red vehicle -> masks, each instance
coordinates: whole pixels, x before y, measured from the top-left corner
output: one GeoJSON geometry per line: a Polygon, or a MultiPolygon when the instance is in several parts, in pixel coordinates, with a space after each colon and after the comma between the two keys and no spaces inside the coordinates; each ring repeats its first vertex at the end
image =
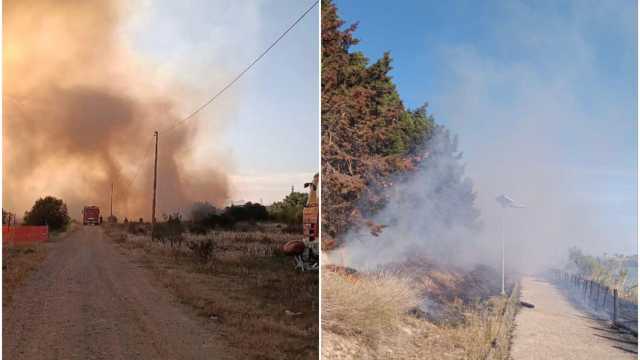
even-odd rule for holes
{"type": "Polygon", "coordinates": [[[83,225],[89,225],[87,224],[98,225],[100,222],[100,211],[98,207],[96,206],[85,206],[82,211],[83,215],[83,225]]]}

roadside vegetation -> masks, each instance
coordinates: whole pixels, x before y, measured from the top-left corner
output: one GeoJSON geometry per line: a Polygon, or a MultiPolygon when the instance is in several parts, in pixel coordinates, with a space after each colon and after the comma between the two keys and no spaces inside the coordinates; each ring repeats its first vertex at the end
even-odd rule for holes
{"type": "Polygon", "coordinates": [[[637,303],[638,298],[637,275],[638,264],[637,255],[631,255],[627,256],[619,254],[609,255],[595,256],[584,254],[578,247],[572,247],[568,253],[568,261],[565,270],[571,273],[576,274],[586,279],[592,280],[611,289],[617,289],[620,297],[637,303]]]}
{"type": "Polygon", "coordinates": [[[2,270],[3,292],[3,307],[9,305],[13,298],[15,291],[38,266],[43,262],[47,255],[47,250],[45,244],[35,244],[16,246],[11,247],[7,246],[3,246],[2,253],[2,270]]]}
{"type": "Polygon", "coordinates": [[[191,308],[203,321],[215,324],[224,339],[235,348],[242,349],[246,358],[265,359],[301,359],[318,358],[318,272],[297,272],[292,258],[283,254],[280,247],[290,240],[300,240],[302,233],[288,231],[288,225],[301,225],[302,218],[291,217],[290,224],[270,221],[275,218],[282,219],[288,214],[293,214],[305,204],[301,201],[291,201],[292,205],[280,206],[276,213],[285,214],[276,216],[262,205],[253,203],[232,206],[219,210],[207,203],[198,203],[191,208],[190,220],[185,221],[180,214],[169,215],[156,225],[152,242],[150,224],[135,222],[105,225],[106,232],[119,246],[122,252],[150,269],[158,283],[172,292],[180,302],[191,308]]]}
{"type": "Polygon", "coordinates": [[[323,306],[322,325],[323,332],[322,355],[324,359],[366,358],[377,359],[395,358],[410,359],[508,359],[513,321],[517,307],[517,288],[510,297],[491,296],[482,301],[465,302],[460,299],[447,303],[440,311],[444,314],[437,321],[426,319],[429,315],[423,311],[424,295],[416,281],[405,276],[391,273],[383,273],[363,275],[345,274],[328,269],[322,273],[323,280],[322,301],[323,306]]]}

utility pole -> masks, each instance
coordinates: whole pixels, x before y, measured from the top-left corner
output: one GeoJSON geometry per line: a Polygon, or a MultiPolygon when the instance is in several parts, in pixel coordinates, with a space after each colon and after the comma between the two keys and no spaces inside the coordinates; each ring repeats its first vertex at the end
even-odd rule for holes
{"type": "Polygon", "coordinates": [[[114,185],[112,181],[111,187],[110,204],[110,219],[113,219],[113,195],[114,185]]]}
{"type": "Polygon", "coordinates": [[[152,213],[152,233],[151,235],[153,241],[154,235],[156,220],[156,215],[155,217],[156,209],[156,200],[157,178],[157,172],[158,150],[158,131],[154,131],[155,141],[155,152],[154,169],[153,190],[152,213]]]}

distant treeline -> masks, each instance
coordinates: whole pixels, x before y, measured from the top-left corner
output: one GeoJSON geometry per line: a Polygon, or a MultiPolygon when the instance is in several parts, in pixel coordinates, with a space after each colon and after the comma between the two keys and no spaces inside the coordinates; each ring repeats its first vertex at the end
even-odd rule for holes
{"type": "Polygon", "coordinates": [[[573,247],[569,249],[568,260],[565,270],[571,273],[576,274],[584,278],[595,281],[610,288],[618,290],[623,293],[637,296],[637,255],[606,254],[597,257],[585,254],[578,247],[573,247]]]}
{"type": "Polygon", "coordinates": [[[259,222],[264,222],[269,221],[281,223],[294,227],[302,227],[302,212],[307,200],[307,194],[298,192],[292,192],[281,201],[276,202],[269,206],[265,206],[261,204],[257,203],[248,202],[242,205],[234,205],[228,206],[223,209],[218,209],[207,202],[199,202],[193,205],[190,214],[191,225],[190,230],[194,232],[205,232],[210,229],[230,229],[239,223],[255,224],[259,222]]]}

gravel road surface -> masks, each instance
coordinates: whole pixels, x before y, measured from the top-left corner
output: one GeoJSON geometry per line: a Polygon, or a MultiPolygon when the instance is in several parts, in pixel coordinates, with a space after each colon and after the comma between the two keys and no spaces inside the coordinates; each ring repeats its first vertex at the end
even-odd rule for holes
{"type": "Polygon", "coordinates": [[[216,336],[215,327],[196,317],[175,301],[168,291],[153,284],[152,276],[144,269],[118,254],[113,243],[104,235],[100,227],[82,227],[65,239],[55,243],[48,244],[51,248],[48,256],[41,266],[16,292],[13,301],[3,312],[3,358],[8,359],[224,359],[233,357],[216,336]]]}

